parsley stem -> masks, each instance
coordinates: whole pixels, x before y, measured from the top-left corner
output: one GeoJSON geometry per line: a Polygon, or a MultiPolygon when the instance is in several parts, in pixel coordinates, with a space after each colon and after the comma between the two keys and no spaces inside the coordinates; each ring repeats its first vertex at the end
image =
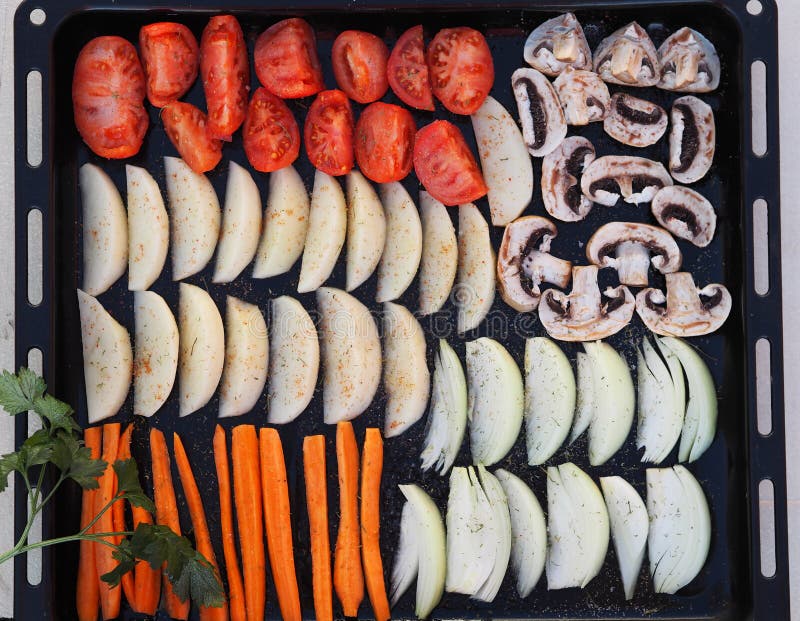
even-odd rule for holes
{"type": "Polygon", "coordinates": [[[117,531],[112,532],[85,534],[79,534],[57,538],[50,539],[30,544],[15,547],[0,556],[0,564],[20,554],[36,549],[69,542],[84,540],[92,541],[117,549],[118,545],[105,538],[115,536],[127,537],[133,535],[133,531],[117,531]]]}
{"type": "Polygon", "coordinates": [[[118,500],[124,496],[118,493],[109,501],[81,531],[77,535],[79,536],[86,535],[92,527],[109,508],[118,500]]]}

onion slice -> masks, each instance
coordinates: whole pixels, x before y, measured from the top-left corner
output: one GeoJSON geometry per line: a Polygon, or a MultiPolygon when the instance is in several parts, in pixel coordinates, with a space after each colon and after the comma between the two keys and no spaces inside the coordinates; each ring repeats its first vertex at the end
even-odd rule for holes
{"type": "Polygon", "coordinates": [[[494,543],[495,547],[494,561],[491,572],[484,583],[473,596],[474,599],[485,602],[493,602],[501,586],[507,570],[511,553],[512,533],[508,502],[503,487],[497,478],[487,470],[482,464],[478,464],[477,469],[481,485],[487,497],[491,510],[494,527],[495,537],[494,543]]]}
{"type": "Polygon", "coordinates": [[[577,390],[574,422],[569,438],[569,444],[572,444],[590,425],[594,412],[594,383],[592,371],[591,358],[584,352],[578,352],[576,359],[577,390]]]}
{"type": "Polygon", "coordinates": [[[419,555],[414,510],[410,503],[406,501],[402,507],[399,537],[391,576],[390,599],[393,607],[409,588],[417,576],[419,567],[419,555]]]}
{"type": "Polygon", "coordinates": [[[419,212],[414,202],[402,184],[397,181],[380,185],[379,191],[386,218],[386,238],[382,256],[379,264],[376,291],[376,302],[380,303],[394,300],[400,297],[410,285],[418,270],[422,253],[422,229],[419,212]]]}

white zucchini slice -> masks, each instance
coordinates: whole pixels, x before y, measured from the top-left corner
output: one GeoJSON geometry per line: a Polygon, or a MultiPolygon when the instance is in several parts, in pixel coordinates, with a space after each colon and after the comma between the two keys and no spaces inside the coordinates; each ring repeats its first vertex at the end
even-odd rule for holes
{"type": "Polygon", "coordinates": [[[169,220],[160,189],[151,175],[145,169],[126,164],[128,247],[128,289],[132,291],[143,291],[149,288],[162,272],[167,257],[169,241],[169,220]]]}
{"type": "Polygon", "coordinates": [[[422,253],[422,228],[417,208],[407,191],[399,182],[380,184],[379,191],[386,218],[386,240],[378,270],[376,302],[381,303],[394,300],[401,296],[413,281],[419,267],[422,253]]]}
{"type": "Polygon", "coordinates": [[[474,204],[459,205],[458,258],[458,278],[456,288],[455,300],[458,307],[457,328],[459,333],[463,334],[477,327],[486,316],[493,303],[495,294],[495,257],[490,238],[488,224],[474,204]]]}
{"type": "Polygon", "coordinates": [[[346,176],[347,206],[347,235],[346,290],[350,292],[365,282],[375,270],[383,253],[386,237],[386,220],[381,202],[373,187],[360,172],[353,170],[346,176]]]}
{"type": "Polygon", "coordinates": [[[425,191],[420,191],[420,198],[422,237],[422,253],[419,271],[419,310],[422,315],[428,315],[440,310],[451,293],[457,272],[458,258],[458,248],[455,230],[446,207],[425,191]]]}
{"type": "Polygon", "coordinates": [[[164,299],[153,291],[135,291],[134,296],[135,320],[134,396],[133,407],[134,415],[151,416],[159,410],[170,395],[174,385],[178,365],[179,345],[179,332],[174,316],[164,299]]]}

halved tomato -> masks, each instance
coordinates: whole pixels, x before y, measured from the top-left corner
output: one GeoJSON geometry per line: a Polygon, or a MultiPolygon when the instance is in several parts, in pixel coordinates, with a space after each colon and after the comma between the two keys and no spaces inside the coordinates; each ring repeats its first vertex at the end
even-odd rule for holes
{"type": "Polygon", "coordinates": [[[72,87],[72,94],[75,124],[82,138],[92,151],[103,158],[120,159],[135,155],[140,149],[149,124],[148,116],[143,104],[145,93],[145,76],[134,45],[119,36],[102,36],[91,40],[82,49],[75,64],[72,87]]]}
{"type": "Polygon", "coordinates": [[[425,59],[423,35],[423,27],[419,25],[411,28],[401,35],[388,58],[387,71],[388,82],[394,92],[405,104],[418,109],[431,111],[435,110],[427,65],[425,59]]]}
{"type": "Polygon", "coordinates": [[[276,22],[258,37],[254,53],[256,73],[261,84],[276,96],[286,99],[300,98],[314,95],[325,88],[320,62],[317,53],[315,36],[312,28],[305,20],[298,18],[292,18],[276,22]]]}
{"type": "Polygon", "coordinates": [[[196,38],[185,25],[171,22],[160,22],[141,27],[139,35],[139,42],[142,61],[146,77],[147,98],[153,106],[160,108],[170,102],[181,98],[191,87],[197,77],[199,66],[199,48],[196,38]]]}
{"type": "Polygon", "coordinates": [[[262,86],[256,90],[251,99],[243,127],[244,150],[251,165],[260,172],[271,172],[287,166],[294,162],[298,157],[300,145],[299,127],[292,113],[283,101],[262,86]]]}
{"type": "Polygon", "coordinates": [[[341,33],[333,43],[332,56],[334,75],[339,86],[351,99],[360,103],[369,103],[380,99],[388,89],[387,71],[388,49],[382,39],[368,32],[349,30],[341,33]]]}
{"type": "Polygon", "coordinates": [[[494,70],[492,57],[488,44],[481,33],[467,26],[440,30],[429,45],[427,52],[427,61],[433,93],[448,110],[457,114],[469,115],[478,110],[491,90],[494,80],[494,70]]]}
{"type": "Polygon", "coordinates": [[[305,122],[304,131],[305,148],[309,159],[316,168],[332,176],[344,175],[353,168],[353,138],[354,126],[353,115],[350,103],[345,93],[339,90],[327,90],[319,93],[309,109],[305,122]]]}
{"type": "Polygon", "coordinates": [[[413,144],[416,127],[411,113],[406,109],[396,105],[376,101],[365,108],[358,120],[355,131],[355,158],[360,169],[366,177],[377,183],[385,183],[400,180],[407,176],[412,167],[413,144]]]}
{"type": "Polygon", "coordinates": [[[220,162],[222,155],[222,144],[220,140],[210,137],[207,131],[207,117],[200,109],[186,102],[174,101],[162,108],[161,117],[166,133],[182,158],[192,170],[198,173],[203,173],[213,169],[220,162]]]}
{"type": "Polygon", "coordinates": [[[418,130],[415,138],[413,159],[415,172],[420,182],[432,196],[447,206],[454,206],[474,201],[487,193],[487,188],[476,161],[459,129],[451,123],[443,120],[438,120],[418,130]]]}

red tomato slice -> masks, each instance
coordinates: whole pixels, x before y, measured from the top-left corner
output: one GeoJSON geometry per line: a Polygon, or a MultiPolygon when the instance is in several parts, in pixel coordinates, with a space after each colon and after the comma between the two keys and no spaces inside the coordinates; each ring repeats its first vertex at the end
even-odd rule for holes
{"type": "Polygon", "coordinates": [[[244,149],[251,166],[261,172],[271,172],[292,164],[299,156],[300,138],[298,125],[290,110],[283,101],[261,86],[254,93],[249,105],[243,128],[244,149]]]}
{"type": "Polygon", "coordinates": [[[72,87],[72,94],[75,124],[82,138],[92,151],[103,158],[120,159],[135,155],[140,150],[149,122],[148,116],[143,104],[145,93],[145,77],[135,47],[125,39],[115,36],[102,36],[91,40],[82,49],[75,64],[72,87]]]}
{"type": "Polygon", "coordinates": [[[412,167],[413,146],[416,127],[411,113],[406,109],[396,105],[376,101],[365,108],[358,120],[355,131],[355,158],[363,174],[374,182],[383,183],[401,180],[408,175],[412,167]]]}
{"type": "Polygon", "coordinates": [[[387,70],[388,48],[380,38],[370,33],[361,31],[349,30],[341,33],[333,43],[332,56],[334,75],[339,86],[351,99],[360,103],[369,103],[379,99],[388,91],[387,70]]]}
{"type": "Polygon", "coordinates": [[[144,26],[140,30],[139,39],[142,61],[147,80],[146,85],[148,99],[153,106],[160,108],[170,102],[181,98],[191,87],[197,77],[199,65],[199,47],[196,39],[192,33],[185,25],[171,22],[161,22],[144,26]]]}
{"type": "Polygon", "coordinates": [[[256,43],[254,55],[257,76],[262,85],[277,96],[286,99],[300,98],[314,95],[325,88],[320,62],[317,53],[315,36],[312,28],[305,20],[298,18],[289,18],[273,25],[260,35],[256,43]]]}
{"type": "Polygon", "coordinates": [[[220,162],[222,155],[222,144],[220,140],[210,137],[207,131],[207,117],[201,110],[189,103],[175,101],[166,105],[162,110],[161,117],[166,132],[170,140],[189,167],[197,173],[203,173],[213,169],[220,162]]]}
{"type": "Polygon", "coordinates": [[[448,110],[457,114],[469,115],[478,110],[491,90],[494,80],[494,68],[489,46],[481,33],[469,27],[458,27],[439,31],[429,45],[427,52],[427,60],[433,93],[448,110]]]}
{"type": "Polygon", "coordinates": [[[230,15],[213,16],[201,35],[200,67],[208,112],[208,131],[212,137],[230,141],[232,135],[243,123],[246,112],[250,78],[247,50],[242,30],[236,18],[230,15]]]}
{"type": "Polygon", "coordinates": [[[344,175],[353,168],[353,138],[354,126],[353,115],[349,100],[341,90],[327,90],[319,93],[309,109],[304,125],[304,139],[308,158],[316,168],[332,176],[344,175]]]}
{"type": "Polygon", "coordinates": [[[418,130],[415,138],[413,159],[415,172],[420,182],[432,196],[447,206],[454,206],[474,201],[487,193],[487,188],[477,163],[459,129],[451,123],[440,119],[418,130]]]}
{"type": "Polygon", "coordinates": [[[411,28],[401,35],[394,47],[388,59],[387,72],[388,82],[394,92],[405,104],[418,109],[433,111],[435,109],[427,65],[425,59],[423,35],[423,27],[419,25],[411,28]]]}

